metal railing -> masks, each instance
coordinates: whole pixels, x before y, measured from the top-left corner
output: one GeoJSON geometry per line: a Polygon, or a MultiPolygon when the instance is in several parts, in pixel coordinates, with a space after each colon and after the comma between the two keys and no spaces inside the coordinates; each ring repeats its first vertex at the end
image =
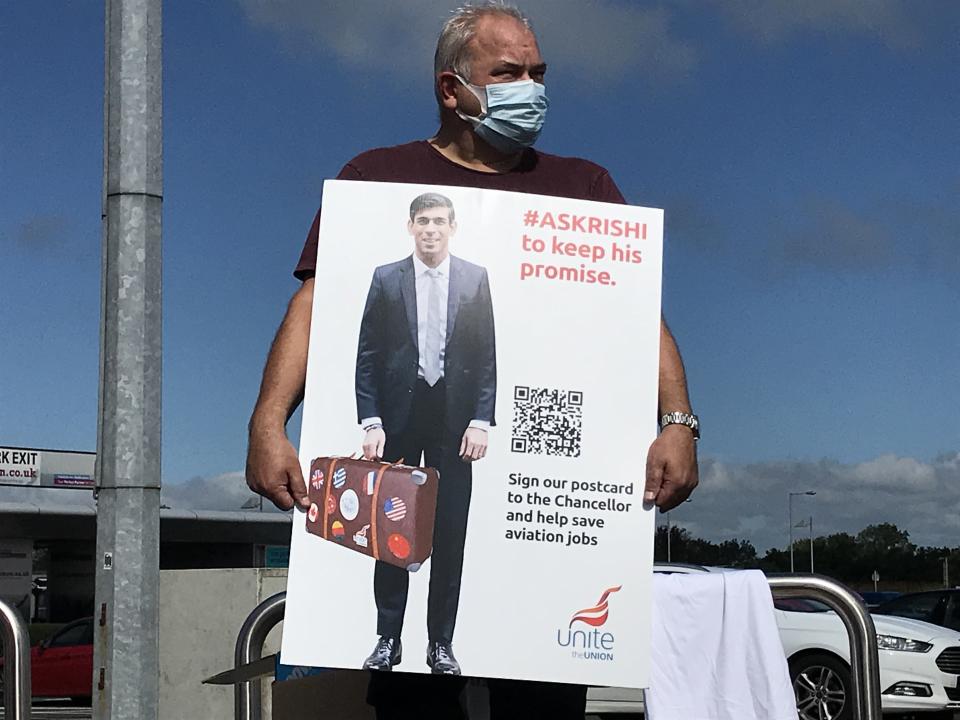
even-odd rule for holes
{"type": "MultiPolygon", "coordinates": [[[[270,631],[283,619],[285,611],[285,591],[274,595],[261,602],[250,614],[245,621],[238,636],[235,648],[235,667],[240,667],[261,658],[265,640],[270,631]]],[[[235,720],[260,720],[262,713],[261,682],[259,678],[251,681],[240,682],[235,685],[235,720]]]]}
{"type": "MultiPolygon", "coordinates": [[[[804,597],[821,601],[833,609],[844,624],[849,637],[851,667],[853,720],[881,720],[881,698],[879,680],[879,659],[875,627],[871,616],[857,595],[843,585],[827,577],[818,575],[788,575],[767,577],[774,598],[780,599],[804,597]]],[[[238,636],[235,653],[235,667],[239,668],[261,658],[265,639],[270,630],[283,619],[285,608],[285,593],[281,592],[265,600],[253,610],[244,623],[238,636]]],[[[261,690],[260,679],[236,683],[235,689],[235,720],[261,720],[261,690]]]]}
{"type": "Polygon", "coordinates": [[[833,609],[842,621],[849,635],[853,719],[858,720],[881,720],[881,695],[879,679],[879,657],[874,622],[858,595],[843,585],[823,575],[788,575],[767,577],[775,598],[809,598],[821,601],[833,609]]]}
{"type": "Polygon", "coordinates": [[[20,616],[14,608],[0,600],[0,635],[3,651],[3,702],[5,720],[30,720],[31,712],[30,645],[28,632],[20,616]]]}

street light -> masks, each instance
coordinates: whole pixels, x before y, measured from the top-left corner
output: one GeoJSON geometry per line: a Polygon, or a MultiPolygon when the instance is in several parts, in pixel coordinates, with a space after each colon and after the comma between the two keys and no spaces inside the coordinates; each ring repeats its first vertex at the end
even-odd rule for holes
{"type": "Polygon", "coordinates": [[[248,509],[259,508],[259,512],[263,512],[263,496],[261,495],[257,497],[251,497],[242,505],[240,509],[248,509]]]}
{"type": "Polygon", "coordinates": [[[795,528],[809,528],[809,540],[810,562],[810,571],[812,575],[814,572],[814,554],[813,531],[813,518],[811,514],[808,520],[802,520],[794,525],[795,528]]]}
{"type": "Polygon", "coordinates": [[[792,512],[792,501],[794,496],[799,496],[804,495],[811,496],[816,495],[816,491],[808,490],[809,491],[791,492],[788,493],[788,520],[789,542],[790,566],[790,572],[793,573],[795,571],[794,566],[793,529],[792,512]]]}
{"type": "MultiPolygon", "coordinates": [[[[666,521],[667,535],[667,563],[671,562],[671,532],[670,515],[668,510],[665,514],[666,521]]],[[[692,502],[691,498],[683,501],[686,503],[692,502]]]]}

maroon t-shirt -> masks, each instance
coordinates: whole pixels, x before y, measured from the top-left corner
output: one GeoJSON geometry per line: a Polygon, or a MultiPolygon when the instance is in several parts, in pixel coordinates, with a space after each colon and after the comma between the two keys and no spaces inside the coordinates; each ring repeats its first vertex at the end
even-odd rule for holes
{"type": "MultiPolygon", "coordinates": [[[[336,179],[384,182],[413,183],[473,187],[624,204],[625,200],[607,171],[599,165],[582,159],[561,157],[531,150],[526,151],[520,164],[507,173],[487,173],[464,167],[446,158],[426,141],[422,140],[392,147],[375,149],[362,153],[346,164],[336,179]]],[[[308,234],[294,275],[302,281],[315,274],[320,213],[319,209],[308,234]]]]}

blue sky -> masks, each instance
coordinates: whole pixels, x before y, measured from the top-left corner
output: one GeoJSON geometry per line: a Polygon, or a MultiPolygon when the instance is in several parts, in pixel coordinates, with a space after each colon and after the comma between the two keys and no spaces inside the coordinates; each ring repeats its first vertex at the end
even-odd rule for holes
{"type": "MultiPolygon", "coordinates": [[[[741,535],[763,547],[782,535],[787,490],[805,483],[821,489],[811,507],[824,533],[884,520],[900,522],[920,542],[956,542],[960,470],[960,302],[960,44],[960,6],[948,0],[912,4],[900,0],[710,1],[639,2],[534,0],[526,5],[539,31],[552,107],[539,148],[560,154],[584,156],[607,166],[631,203],[666,208],[665,312],[684,353],[694,404],[703,424],[703,487],[675,518],[707,536],[741,535]],[[857,499],[857,513],[830,504],[827,489],[857,499]],[[722,523],[710,515],[722,498],[738,521],[722,523]]],[[[430,70],[432,45],[449,3],[438,0],[399,3],[281,0],[271,3],[224,0],[214,3],[167,2],[164,11],[164,483],[171,487],[189,480],[196,503],[205,486],[229,506],[244,462],[246,425],[269,343],[296,282],[291,275],[325,179],[363,149],[426,137],[436,129],[430,70]]],[[[101,2],[0,4],[0,399],[0,444],[90,450],[96,444],[103,44],[101,2]]]]}

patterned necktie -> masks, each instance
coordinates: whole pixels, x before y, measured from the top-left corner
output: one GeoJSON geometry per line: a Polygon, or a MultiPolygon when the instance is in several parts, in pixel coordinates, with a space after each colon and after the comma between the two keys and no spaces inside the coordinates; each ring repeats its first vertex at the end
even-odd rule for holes
{"type": "Polygon", "coordinates": [[[430,387],[434,386],[441,377],[440,358],[442,348],[445,341],[445,328],[440,328],[440,289],[439,285],[441,277],[440,272],[435,269],[428,269],[427,274],[429,278],[427,313],[426,323],[427,327],[424,358],[424,378],[430,387]]]}

